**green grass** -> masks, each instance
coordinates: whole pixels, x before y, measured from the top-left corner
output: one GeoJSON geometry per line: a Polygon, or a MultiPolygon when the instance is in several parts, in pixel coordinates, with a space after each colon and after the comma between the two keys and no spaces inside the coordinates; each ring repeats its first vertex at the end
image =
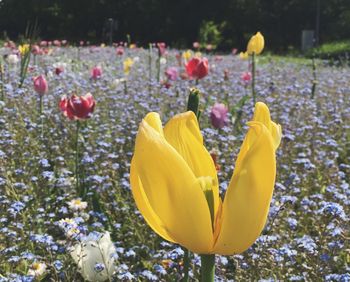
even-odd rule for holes
{"type": "Polygon", "coordinates": [[[320,58],[331,59],[340,59],[338,58],[343,57],[348,53],[350,53],[350,40],[344,40],[346,41],[341,41],[322,44],[322,45],[316,48],[314,48],[307,52],[307,56],[313,56],[313,55],[320,58]]]}

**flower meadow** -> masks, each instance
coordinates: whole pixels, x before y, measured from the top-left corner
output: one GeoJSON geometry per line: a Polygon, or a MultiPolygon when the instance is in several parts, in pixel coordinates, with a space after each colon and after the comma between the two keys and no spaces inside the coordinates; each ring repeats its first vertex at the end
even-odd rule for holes
{"type": "MultiPolygon", "coordinates": [[[[157,112],[164,123],[176,115],[186,111],[189,94],[195,86],[199,94],[199,122],[205,145],[215,162],[218,178],[220,195],[224,195],[229,185],[239,150],[248,129],[247,122],[252,119],[255,104],[252,98],[251,81],[254,76],[255,100],[267,104],[273,120],[282,126],[282,140],[276,152],[277,172],[274,190],[267,221],[262,233],[249,249],[239,254],[215,257],[215,281],[350,281],[350,70],[348,66],[331,66],[325,61],[292,61],[285,58],[260,55],[255,57],[253,75],[251,61],[234,54],[197,53],[193,50],[177,50],[166,47],[163,43],[140,49],[133,45],[73,47],[57,42],[51,46],[35,46],[30,57],[10,44],[1,48],[0,109],[0,281],[180,281],[184,275],[186,250],[179,245],[168,242],[152,231],[135,205],[130,183],[130,170],[139,124],[148,112],[157,112]]],[[[196,282],[200,279],[200,255],[189,252],[189,279],[196,282]]],[[[147,166],[159,161],[156,155],[147,166]]]]}

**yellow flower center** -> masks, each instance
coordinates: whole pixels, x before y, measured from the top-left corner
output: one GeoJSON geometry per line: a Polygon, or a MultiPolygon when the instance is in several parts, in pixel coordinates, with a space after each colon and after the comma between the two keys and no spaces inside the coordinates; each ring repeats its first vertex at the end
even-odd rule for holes
{"type": "Polygon", "coordinates": [[[74,204],[76,205],[80,205],[81,204],[81,200],[80,199],[76,199],[75,201],[74,199],[74,204]]]}
{"type": "Polygon", "coordinates": [[[33,263],[32,265],[32,269],[36,271],[37,269],[38,271],[40,267],[40,263],[33,263]]]}

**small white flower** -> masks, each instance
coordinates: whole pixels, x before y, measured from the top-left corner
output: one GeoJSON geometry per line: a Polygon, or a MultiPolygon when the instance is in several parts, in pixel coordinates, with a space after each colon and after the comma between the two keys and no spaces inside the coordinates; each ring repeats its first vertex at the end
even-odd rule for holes
{"type": "Polygon", "coordinates": [[[119,79],[115,79],[113,80],[111,85],[112,89],[119,89],[122,85],[123,87],[123,83],[127,80],[125,78],[121,78],[119,79]]]}
{"type": "MultiPolygon", "coordinates": [[[[83,201],[82,202],[80,198],[76,198],[78,199],[74,199],[69,202],[68,203],[69,208],[74,211],[80,211],[84,210],[87,206],[87,202],[83,201]]],[[[79,102],[81,101],[76,101],[79,102]]]]}
{"type": "Polygon", "coordinates": [[[46,76],[49,78],[53,78],[53,72],[52,71],[48,71],[46,76]]]}
{"type": "Polygon", "coordinates": [[[12,65],[16,65],[19,61],[19,59],[17,55],[15,54],[12,54],[8,55],[7,59],[8,63],[12,65]]]}
{"type": "Polygon", "coordinates": [[[28,275],[29,275],[37,277],[42,275],[46,270],[46,264],[44,263],[38,262],[34,262],[30,267],[30,269],[28,271],[28,275]]]}
{"type": "Polygon", "coordinates": [[[133,58],[134,63],[135,62],[139,62],[140,60],[141,59],[137,56],[133,58]]]}
{"type": "Polygon", "coordinates": [[[166,58],[162,57],[160,59],[160,63],[161,65],[165,65],[167,61],[166,58]]]}
{"type": "Polygon", "coordinates": [[[109,232],[107,232],[102,235],[98,236],[91,234],[84,240],[80,243],[75,245],[72,250],[71,255],[73,259],[78,265],[79,271],[86,280],[91,281],[105,281],[110,278],[111,278],[115,271],[115,257],[116,249],[111,240],[109,232]]]}

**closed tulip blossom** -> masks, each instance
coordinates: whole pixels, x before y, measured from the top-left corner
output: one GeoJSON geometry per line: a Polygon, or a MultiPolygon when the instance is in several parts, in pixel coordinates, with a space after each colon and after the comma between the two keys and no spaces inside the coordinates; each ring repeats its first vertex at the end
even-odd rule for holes
{"type": "Polygon", "coordinates": [[[193,79],[201,79],[208,75],[209,69],[208,61],[207,58],[203,58],[203,59],[195,57],[196,58],[192,58],[186,65],[186,71],[189,77],[193,79]]]}
{"type": "Polygon", "coordinates": [[[251,73],[249,72],[244,72],[243,74],[242,72],[241,79],[245,85],[246,84],[247,84],[251,81],[252,77],[251,73]]]}
{"type": "Polygon", "coordinates": [[[177,68],[173,67],[169,67],[165,72],[165,74],[168,79],[168,80],[172,80],[173,81],[177,80],[178,76],[178,72],[177,68]]]}
{"type": "Polygon", "coordinates": [[[47,93],[48,91],[48,85],[47,80],[46,80],[44,75],[40,75],[40,76],[34,78],[33,81],[34,90],[40,95],[43,95],[47,93]]]}
{"type": "Polygon", "coordinates": [[[68,117],[71,120],[77,120],[86,119],[90,118],[94,110],[95,105],[95,101],[93,97],[90,93],[89,93],[84,96],[81,96],[73,95],[69,98],[65,96],[61,98],[59,105],[61,111],[63,112],[64,116],[68,117]]]}
{"type": "Polygon", "coordinates": [[[108,232],[101,234],[96,232],[90,234],[87,238],[83,239],[81,243],[76,244],[71,251],[71,255],[73,259],[78,266],[79,271],[84,278],[88,281],[104,281],[109,280],[110,282],[115,271],[116,255],[116,249],[112,241],[108,232]]]}
{"type": "Polygon", "coordinates": [[[220,129],[224,127],[228,122],[228,118],[227,113],[228,115],[228,109],[226,105],[221,103],[214,103],[216,104],[212,107],[210,115],[210,119],[213,126],[214,127],[218,129],[220,129]]]}
{"type": "Polygon", "coordinates": [[[248,43],[247,48],[247,53],[250,55],[254,53],[256,55],[258,55],[263,51],[264,47],[264,39],[263,35],[259,32],[258,32],[253,36],[252,36],[248,43]]]}
{"type": "Polygon", "coordinates": [[[163,42],[158,42],[157,45],[158,50],[159,54],[159,56],[161,56],[165,55],[166,51],[166,44],[163,42]]]}
{"type": "Polygon", "coordinates": [[[124,53],[124,48],[122,47],[118,47],[116,50],[116,54],[120,56],[122,56],[124,53]]]}
{"type": "Polygon", "coordinates": [[[253,120],[248,123],[249,127],[237,158],[234,172],[223,201],[219,194],[219,185],[216,167],[210,154],[203,144],[203,139],[196,116],[191,110],[175,116],[163,127],[158,113],[148,113],[140,124],[136,139],[135,149],[131,164],[130,178],[132,191],[137,207],[151,228],[163,238],[171,242],[177,243],[193,252],[201,254],[214,254],[229,255],[241,253],[250,247],[259,236],[265,225],[274,188],[276,172],[276,158],[275,154],[281,139],[281,127],[270,119],[269,109],[265,104],[260,102],[256,104],[253,120]]]}
{"type": "Polygon", "coordinates": [[[91,71],[91,78],[97,80],[95,79],[99,79],[102,75],[102,68],[98,66],[95,66],[91,71]]]}

